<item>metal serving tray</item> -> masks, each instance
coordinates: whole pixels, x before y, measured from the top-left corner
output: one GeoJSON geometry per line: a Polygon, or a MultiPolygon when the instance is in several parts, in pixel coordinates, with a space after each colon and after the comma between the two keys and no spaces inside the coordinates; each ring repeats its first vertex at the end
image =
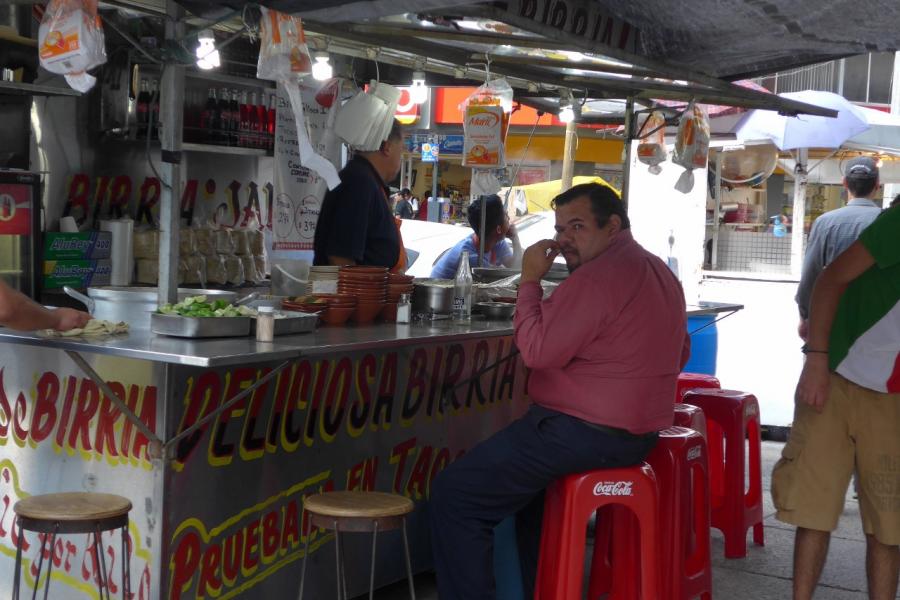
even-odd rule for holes
{"type": "Polygon", "coordinates": [[[169,315],[153,312],[151,316],[151,329],[153,333],[177,337],[200,338],[249,336],[251,321],[250,317],[185,317],[177,315],[169,315]]]}
{"type": "MultiPolygon", "coordinates": [[[[318,315],[311,313],[293,312],[289,311],[282,313],[286,316],[274,319],[274,336],[283,335],[304,333],[314,331],[318,320],[318,315]]],[[[251,318],[251,334],[255,335],[256,331],[256,318],[251,318]]]]}

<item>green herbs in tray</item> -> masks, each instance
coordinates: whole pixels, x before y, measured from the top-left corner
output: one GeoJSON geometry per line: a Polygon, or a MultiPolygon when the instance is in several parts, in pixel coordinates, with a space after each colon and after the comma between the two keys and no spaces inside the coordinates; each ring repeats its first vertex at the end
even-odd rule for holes
{"type": "Polygon", "coordinates": [[[228,317],[255,316],[256,310],[243,306],[235,306],[223,300],[215,300],[207,303],[207,296],[200,295],[187,298],[176,304],[165,304],[159,308],[159,313],[164,314],[188,317],[228,317]]]}

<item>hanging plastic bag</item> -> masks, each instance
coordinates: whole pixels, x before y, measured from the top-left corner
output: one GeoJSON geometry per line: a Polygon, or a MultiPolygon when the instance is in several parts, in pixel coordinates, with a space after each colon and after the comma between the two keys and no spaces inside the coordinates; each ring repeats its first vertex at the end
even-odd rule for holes
{"type": "Polygon", "coordinates": [[[659,174],[662,170],[659,165],[666,160],[665,130],[666,124],[665,118],[662,112],[658,111],[653,111],[647,118],[643,126],[643,131],[650,132],[641,138],[641,142],[638,144],[637,151],[638,160],[643,163],[649,165],[648,171],[653,174],[659,174]]]}
{"type": "Polygon", "coordinates": [[[384,83],[372,81],[366,90],[361,90],[341,108],[340,117],[335,124],[335,133],[350,146],[361,151],[376,151],[387,138],[391,129],[401,93],[399,89],[384,83]]]}
{"type": "Polygon", "coordinates": [[[672,161],[686,169],[675,185],[675,189],[684,193],[690,192],[694,184],[693,169],[707,167],[710,134],[709,121],[704,109],[691,102],[680,118],[672,161]]]}
{"type": "Polygon", "coordinates": [[[38,40],[40,65],[45,69],[53,73],[64,75],[67,82],[72,88],[83,93],[88,91],[96,84],[96,78],[88,74],[87,71],[105,63],[107,59],[104,46],[105,42],[102,24],[97,12],[97,0],[51,0],[46,9],[39,28],[38,40]]]}
{"type": "Polygon", "coordinates": [[[300,163],[305,167],[314,171],[324,179],[329,189],[337,187],[340,183],[337,170],[331,162],[317,153],[313,147],[307,130],[301,94],[299,85],[302,78],[311,73],[311,62],[300,18],[260,6],[262,13],[260,24],[261,49],[259,56],[257,75],[260,79],[275,81],[282,85],[290,101],[297,129],[300,163]]]}
{"type": "Polygon", "coordinates": [[[512,106],[513,92],[506,79],[496,79],[481,86],[459,106],[463,113],[464,142],[462,166],[493,169],[506,167],[505,146],[512,106]]]}

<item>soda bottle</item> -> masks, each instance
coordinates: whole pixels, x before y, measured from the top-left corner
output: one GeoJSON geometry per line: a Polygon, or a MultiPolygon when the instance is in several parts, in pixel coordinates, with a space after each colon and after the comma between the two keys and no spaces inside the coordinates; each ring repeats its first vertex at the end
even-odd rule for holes
{"type": "Polygon", "coordinates": [[[228,89],[223,87],[220,91],[218,106],[220,117],[219,127],[217,134],[218,143],[222,145],[228,145],[229,141],[229,132],[231,128],[231,122],[232,118],[231,114],[230,103],[228,95],[228,89]]]}
{"type": "Polygon", "coordinates": [[[240,125],[240,108],[238,100],[238,93],[236,89],[231,89],[231,99],[229,105],[231,120],[229,132],[229,142],[231,146],[238,146],[240,125]]]}
{"type": "Polygon", "coordinates": [[[147,79],[141,79],[140,84],[140,91],[137,97],[136,104],[136,122],[137,126],[136,135],[136,139],[144,139],[147,134],[147,124],[149,116],[150,103],[149,85],[147,79]]]}
{"type": "Polygon", "coordinates": [[[218,107],[216,97],[216,93],[214,88],[208,88],[208,98],[201,114],[201,128],[199,141],[207,143],[214,143],[215,137],[215,132],[218,127],[217,119],[218,117],[218,107]]]}
{"type": "Polygon", "coordinates": [[[274,144],[276,124],[276,109],[275,104],[277,95],[273,94],[269,98],[269,107],[267,113],[267,148],[270,152],[274,150],[274,144]]]}
{"type": "Polygon", "coordinates": [[[244,147],[250,147],[249,138],[248,133],[250,129],[250,107],[248,104],[248,91],[243,91],[241,95],[240,108],[239,146],[244,147]]]}
{"type": "Polygon", "coordinates": [[[259,125],[258,116],[256,108],[257,100],[257,96],[256,92],[251,92],[248,108],[248,121],[247,146],[251,148],[255,148],[259,147],[259,125]]]}
{"type": "Polygon", "coordinates": [[[258,135],[257,140],[258,144],[257,147],[263,149],[267,147],[266,138],[268,130],[268,118],[267,109],[265,105],[265,93],[261,91],[259,98],[259,102],[256,107],[257,117],[257,129],[258,135]]]}
{"type": "Polygon", "coordinates": [[[473,280],[468,251],[464,250],[461,257],[454,281],[454,293],[452,310],[452,314],[454,322],[466,323],[471,320],[472,296],[473,280]]]}

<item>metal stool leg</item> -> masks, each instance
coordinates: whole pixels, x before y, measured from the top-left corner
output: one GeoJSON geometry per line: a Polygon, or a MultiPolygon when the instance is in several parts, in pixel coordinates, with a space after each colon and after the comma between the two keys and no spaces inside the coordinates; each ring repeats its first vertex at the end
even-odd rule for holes
{"type": "Polygon", "coordinates": [[[376,519],[373,524],[372,550],[371,555],[370,584],[369,599],[374,600],[374,583],[376,559],[376,548],[378,528],[378,522],[376,519]]]}
{"type": "MultiPolygon", "coordinates": [[[[309,550],[309,543],[310,533],[311,532],[307,531],[306,538],[304,546],[304,552],[301,570],[301,575],[300,588],[299,593],[298,600],[302,600],[304,588],[306,568],[309,550]]],[[[301,513],[301,528],[303,522],[302,518],[304,513],[301,513]]]]}
{"type": "Polygon", "coordinates": [[[411,600],[415,600],[415,593],[413,577],[411,566],[410,553],[407,532],[406,519],[404,516],[402,523],[402,530],[404,546],[405,560],[407,572],[410,595],[411,600]]]}
{"type": "MultiPolygon", "coordinates": [[[[44,560],[45,549],[48,535],[45,535],[41,540],[39,551],[39,556],[37,572],[32,596],[32,600],[36,600],[42,568],[44,560]]],[[[21,536],[21,529],[20,534],[21,536]]]]}
{"type": "Polygon", "coordinates": [[[335,542],[336,568],[337,599],[337,600],[341,600],[342,596],[342,586],[341,582],[342,578],[342,567],[340,542],[340,538],[338,526],[338,522],[334,520],[335,542]]]}
{"type": "Polygon", "coordinates": [[[128,526],[127,524],[122,527],[121,533],[122,545],[122,588],[122,596],[123,600],[129,600],[131,596],[130,579],[130,570],[131,546],[128,537],[128,526]]]}
{"type": "Polygon", "coordinates": [[[22,538],[21,519],[17,517],[14,522],[14,526],[17,526],[19,538],[18,539],[15,564],[15,569],[12,594],[13,600],[19,600],[19,594],[22,560],[22,538]]]}
{"type": "MultiPolygon", "coordinates": [[[[345,546],[341,546],[341,580],[343,588],[343,597],[345,600],[349,600],[349,596],[347,588],[346,567],[345,546]]],[[[336,537],[341,534],[336,533],[336,537]]]]}
{"type": "Polygon", "coordinates": [[[102,538],[99,528],[95,528],[95,538],[94,545],[96,554],[96,558],[99,562],[100,569],[98,575],[98,590],[100,599],[102,600],[104,596],[103,592],[104,586],[106,590],[106,600],[110,600],[109,581],[105,563],[105,558],[102,546],[102,538]]]}
{"type": "MultiPolygon", "coordinates": [[[[57,521],[50,543],[50,556],[48,564],[48,569],[47,578],[45,583],[44,600],[47,600],[52,573],[53,563],[53,558],[55,551],[55,544],[57,537],[59,527],[59,523],[57,521]]],[[[36,592],[38,582],[36,579],[35,586],[35,590],[36,592]]]]}

